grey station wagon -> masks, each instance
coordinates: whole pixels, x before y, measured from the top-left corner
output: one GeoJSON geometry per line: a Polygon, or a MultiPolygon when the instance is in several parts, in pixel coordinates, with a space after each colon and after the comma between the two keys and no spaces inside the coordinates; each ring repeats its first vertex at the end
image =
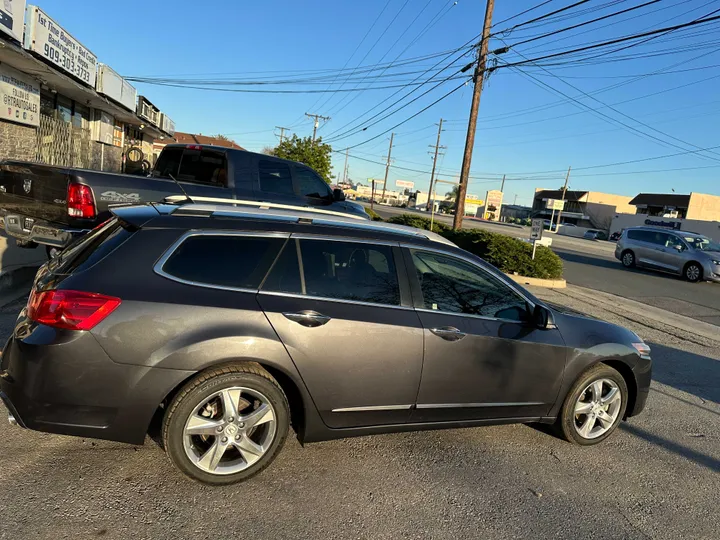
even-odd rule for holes
{"type": "Polygon", "coordinates": [[[705,236],[689,232],[671,231],[648,227],[632,227],[624,230],[616,245],[615,256],[627,268],[639,266],[680,275],[692,282],[697,282],[702,280],[720,282],[720,245],[705,236]]]}
{"type": "Polygon", "coordinates": [[[651,379],[650,349],[634,332],[545,304],[491,266],[429,231],[297,210],[248,210],[225,205],[139,205],[114,210],[114,217],[47,263],[38,273],[29,299],[1,356],[0,395],[8,409],[11,423],[40,431],[142,444],[154,418],[162,418],[162,444],[173,463],[188,476],[211,485],[238,482],[259,472],[277,457],[291,426],[302,443],[385,432],[531,422],[553,424],[560,435],[577,444],[590,445],[606,439],[622,420],[644,410],[651,379]]]}

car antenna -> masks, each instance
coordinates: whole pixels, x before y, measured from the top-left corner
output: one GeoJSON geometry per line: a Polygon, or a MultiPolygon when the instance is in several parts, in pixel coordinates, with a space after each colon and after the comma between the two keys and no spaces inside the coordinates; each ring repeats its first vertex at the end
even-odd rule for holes
{"type": "Polygon", "coordinates": [[[167,173],[169,178],[175,182],[185,196],[187,200],[191,203],[196,204],[195,203],[185,190],[181,184],[179,182],[171,173],[167,173]]]}

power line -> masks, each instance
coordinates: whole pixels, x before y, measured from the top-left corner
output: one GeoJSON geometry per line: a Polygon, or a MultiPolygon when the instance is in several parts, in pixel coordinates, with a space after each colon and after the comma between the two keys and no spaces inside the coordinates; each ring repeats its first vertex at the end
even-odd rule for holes
{"type": "Polygon", "coordinates": [[[588,2],[590,0],[581,0],[570,5],[540,16],[530,20],[515,25],[510,28],[496,32],[495,34],[502,33],[507,33],[519,28],[523,27],[553,16],[557,14],[561,13],[588,2]]]}
{"type": "Polygon", "coordinates": [[[554,0],[545,0],[545,1],[512,16],[497,22],[493,24],[491,28],[509,21],[528,13],[545,5],[553,1],[554,0]]]}
{"type": "MultiPolygon", "coordinates": [[[[529,63],[533,63],[537,65],[538,61],[576,53],[597,48],[638,39],[645,37],[689,27],[714,21],[720,19],[720,15],[710,17],[710,16],[681,24],[627,36],[599,43],[539,57],[511,63],[506,63],[500,66],[494,66],[488,69],[490,72],[500,68],[507,68],[519,66],[529,63]]],[[[512,49],[513,45],[509,45],[508,49],[512,49]]],[[[711,13],[716,13],[719,9],[711,13]]]]}

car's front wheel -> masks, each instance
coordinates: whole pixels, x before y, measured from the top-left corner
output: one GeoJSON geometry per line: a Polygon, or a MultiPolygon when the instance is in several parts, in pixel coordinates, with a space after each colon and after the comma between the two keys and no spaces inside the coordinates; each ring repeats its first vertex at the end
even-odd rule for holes
{"type": "Polygon", "coordinates": [[[272,462],[283,446],[289,427],[289,409],[286,397],[278,383],[268,372],[256,365],[238,364],[210,370],[200,374],[179,391],[168,407],[163,424],[163,442],[167,453],[174,465],[189,477],[206,484],[221,485],[243,481],[258,473],[272,462]]]}
{"type": "Polygon", "coordinates": [[[628,390],[624,379],[618,371],[604,364],[599,364],[589,369],[579,377],[568,394],[563,405],[558,421],[558,427],[563,437],[570,442],[582,445],[591,445],[599,443],[608,437],[617,427],[624,416],[628,401],[628,390]]]}
{"type": "Polygon", "coordinates": [[[694,262],[690,262],[685,268],[684,273],[687,280],[694,283],[700,281],[703,275],[702,268],[700,265],[694,262]]]}
{"type": "Polygon", "coordinates": [[[631,268],[635,266],[636,262],[634,253],[630,250],[626,250],[626,251],[622,253],[621,258],[622,264],[627,268],[631,268]]]}

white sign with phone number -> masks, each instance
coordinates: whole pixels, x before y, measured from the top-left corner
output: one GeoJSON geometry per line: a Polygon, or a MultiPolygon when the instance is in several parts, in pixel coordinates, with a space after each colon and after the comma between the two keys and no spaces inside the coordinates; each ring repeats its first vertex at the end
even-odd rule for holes
{"type": "Polygon", "coordinates": [[[25,40],[25,48],[34,52],[51,62],[66,72],[76,77],[94,88],[96,83],[97,71],[97,57],[36,6],[28,5],[27,14],[25,40]]]}

